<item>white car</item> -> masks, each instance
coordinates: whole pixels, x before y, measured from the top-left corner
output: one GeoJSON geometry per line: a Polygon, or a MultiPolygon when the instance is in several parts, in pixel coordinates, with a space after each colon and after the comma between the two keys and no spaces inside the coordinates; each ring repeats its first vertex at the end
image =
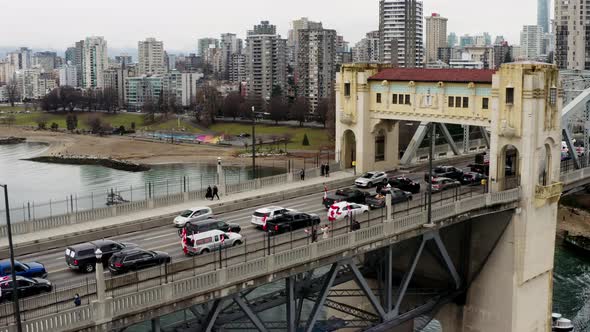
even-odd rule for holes
{"type": "Polygon", "coordinates": [[[349,203],[344,201],[342,202],[334,203],[329,209],[327,214],[329,219],[333,218],[336,220],[342,220],[348,218],[352,213],[352,216],[358,216],[369,212],[369,207],[366,205],[355,203],[349,203]]]}
{"type": "Polygon", "coordinates": [[[355,184],[358,188],[359,187],[369,188],[380,183],[385,184],[387,184],[388,180],[387,174],[384,172],[369,172],[358,178],[355,180],[355,184]]]}
{"type": "Polygon", "coordinates": [[[208,207],[196,207],[184,211],[179,215],[175,218],[173,222],[175,226],[180,228],[184,227],[187,222],[192,221],[198,221],[213,218],[213,211],[208,207]]]}
{"type": "Polygon", "coordinates": [[[263,227],[263,221],[266,216],[266,221],[271,221],[279,215],[289,212],[293,211],[293,210],[277,206],[271,206],[269,207],[261,208],[256,210],[253,214],[251,220],[251,224],[257,227],[263,227]]]}

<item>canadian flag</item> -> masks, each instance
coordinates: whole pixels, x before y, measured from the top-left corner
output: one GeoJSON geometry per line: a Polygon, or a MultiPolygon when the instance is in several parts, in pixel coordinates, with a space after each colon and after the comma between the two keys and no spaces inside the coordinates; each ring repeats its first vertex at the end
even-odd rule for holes
{"type": "Polygon", "coordinates": [[[332,205],[329,210],[328,215],[328,219],[331,223],[332,222],[336,221],[337,217],[341,215],[342,214],[339,210],[339,207],[335,205],[332,205]]]}
{"type": "Polygon", "coordinates": [[[323,200],[326,200],[327,199],[328,191],[327,187],[325,185],[324,187],[324,193],[323,200]]]}
{"type": "Polygon", "coordinates": [[[221,245],[224,245],[225,239],[225,234],[221,234],[220,237],[221,235],[221,245]]]}
{"type": "Polygon", "coordinates": [[[267,220],[268,216],[266,214],[262,219],[262,224],[263,230],[266,230],[267,228],[267,220]]]}

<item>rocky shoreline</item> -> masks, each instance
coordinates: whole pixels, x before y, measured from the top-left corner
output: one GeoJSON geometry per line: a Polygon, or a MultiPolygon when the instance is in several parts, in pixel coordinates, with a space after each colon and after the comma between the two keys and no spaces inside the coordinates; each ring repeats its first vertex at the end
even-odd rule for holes
{"type": "Polygon", "coordinates": [[[121,160],[103,158],[88,156],[41,156],[32,158],[26,160],[38,162],[59,164],[80,165],[96,165],[123,171],[134,172],[142,172],[150,170],[149,166],[121,160]]]}
{"type": "Polygon", "coordinates": [[[11,137],[0,137],[0,145],[5,145],[18,144],[26,142],[26,138],[9,136],[11,137]]]}

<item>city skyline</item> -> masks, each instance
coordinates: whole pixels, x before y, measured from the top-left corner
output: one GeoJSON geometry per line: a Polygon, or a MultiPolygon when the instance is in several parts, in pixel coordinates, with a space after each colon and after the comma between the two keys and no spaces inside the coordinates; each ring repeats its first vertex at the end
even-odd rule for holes
{"type": "MultiPolygon", "coordinates": [[[[184,0],[175,0],[167,7],[136,9],[135,4],[110,0],[102,1],[100,5],[64,0],[50,6],[39,0],[32,0],[25,3],[10,2],[4,5],[5,9],[0,16],[0,29],[13,32],[4,36],[0,48],[27,46],[36,49],[46,49],[63,51],[77,40],[91,35],[104,36],[112,49],[137,49],[137,41],[152,37],[164,41],[167,49],[185,53],[196,52],[197,38],[212,37],[219,38],[222,33],[236,33],[239,38],[246,38],[246,32],[254,24],[262,20],[268,20],[277,27],[278,32],[283,38],[287,38],[291,22],[300,17],[307,17],[311,20],[320,21],[328,28],[334,29],[352,45],[362,39],[366,33],[378,29],[378,0],[358,11],[350,0],[339,3],[343,11],[354,8],[345,19],[331,3],[319,3],[308,0],[300,0],[296,7],[285,10],[284,6],[269,9],[264,0],[252,0],[247,3],[235,1],[228,3],[209,3],[204,5],[184,0]],[[22,16],[12,14],[25,11],[29,18],[54,28],[36,31],[21,23],[22,16]],[[225,15],[221,16],[205,14],[223,11],[225,15]],[[101,20],[96,17],[108,17],[110,20],[101,20]],[[130,11],[137,14],[129,17],[130,11]],[[305,8],[316,8],[312,12],[305,8]],[[357,24],[349,24],[352,19],[357,24]],[[22,28],[13,29],[14,25],[22,28]]],[[[424,0],[424,15],[429,16],[433,11],[449,18],[448,31],[461,35],[488,32],[494,35],[504,35],[511,44],[518,44],[521,26],[536,24],[537,0],[513,2],[498,0],[493,7],[486,9],[487,19],[474,15],[456,15],[473,3],[463,0],[436,4],[429,0],[424,0]],[[502,30],[495,29],[499,20],[503,21],[502,30]],[[511,11],[504,10],[509,6],[511,11]]]]}

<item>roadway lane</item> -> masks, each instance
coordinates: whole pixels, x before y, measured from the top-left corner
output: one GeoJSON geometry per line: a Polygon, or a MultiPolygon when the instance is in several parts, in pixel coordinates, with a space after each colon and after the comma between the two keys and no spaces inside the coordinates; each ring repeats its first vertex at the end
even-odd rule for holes
{"type": "MultiPolygon", "coordinates": [[[[130,233],[109,238],[116,241],[134,243],[145,249],[163,251],[169,253],[172,257],[173,263],[185,259],[180,243],[176,228],[172,225],[172,219],[161,219],[164,226],[141,232],[130,233]]],[[[94,274],[86,274],[71,270],[65,265],[64,252],[65,248],[61,248],[34,254],[24,255],[16,258],[22,262],[36,261],[44,264],[49,273],[48,279],[52,281],[56,287],[60,288],[70,285],[83,284],[87,278],[94,279],[94,274]]],[[[323,192],[287,200],[272,204],[305,212],[318,214],[321,218],[323,223],[327,223],[327,212],[321,203],[323,192]]],[[[242,228],[241,233],[248,242],[259,240],[264,237],[264,233],[249,223],[255,207],[218,215],[219,219],[229,222],[239,224],[242,228]]],[[[396,205],[396,209],[416,208],[422,204],[424,193],[414,195],[413,202],[396,205]]],[[[405,174],[410,178],[421,183],[424,192],[425,184],[423,180],[424,172],[405,174]]],[[[111,273],[105,272],[108,277],[111,273]]],[[[368,190],[374,192],[374,188],[368,190]]],[[[435,194],[434,200],[438,199],[435,194]]],[[[303,232],[303,230],[298,230],[297,232],[303,232]]],[[[445,195],[452,195],[447,192],[445,195]]]]}

